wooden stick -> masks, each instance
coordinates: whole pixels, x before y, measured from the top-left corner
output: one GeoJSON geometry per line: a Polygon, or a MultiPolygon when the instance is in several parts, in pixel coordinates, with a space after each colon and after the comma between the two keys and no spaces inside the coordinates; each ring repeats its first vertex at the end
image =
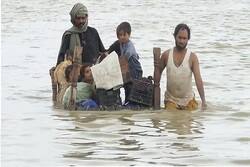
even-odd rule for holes
{"type": "Polygon", "coordinates": [[[76,90],[78,79],[79,71],[81,67],[81,57],[83,48],[80,46],[75,46],[74,50],[73,65],[73,73],[71,89],[71,95],[69,104],[68,109],[69,110],[75,110],[76,108],[76,90]]]}
{"type": "Polygon", "coordinates": [[[49,73],[51,77],[52,91],[52,99],[55,103],[56,100],[57,90],[57,83],[55,82],[54,73],[56,67],[52,67],[49,71],[49,73]]]}
{"type": "Polygon", "coordinates": [[[156,71],[159,71],[160,58],[161,52],[161,48],[155,47],[153,48],[154,62],[154,108],[155,110],[159,110],[160,108],[160,81],[157,79],[157,80],[155,79],[160,77],[159,75],[161,75],[156,71]]]}

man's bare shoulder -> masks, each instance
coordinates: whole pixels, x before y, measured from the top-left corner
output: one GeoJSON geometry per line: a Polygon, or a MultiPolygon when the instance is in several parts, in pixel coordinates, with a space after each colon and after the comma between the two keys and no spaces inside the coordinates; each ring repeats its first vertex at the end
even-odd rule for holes
{"type": "Polygon", "coordinates": [[[198,59],[197,55],[193,52],[191,52],[190,57],[192,61],[197,60],[198,59]]]}
{"type": "MultiPolygon", "coordinates": [[[[167,50],[166,50],[162,53],[161,58],[161,62],[163,67],[168,66],[167,65],[169,55],[170,49],[169,49],[167,50]]],[[[163,69],[164,69],[165,68],[163,68],[163,69]]]]}
{"type": "Polygon", "coordinates": [[[162,55],[163,57],[168,58],[170,50],[170,49],[166,50],[162,53],[162,55]]]}

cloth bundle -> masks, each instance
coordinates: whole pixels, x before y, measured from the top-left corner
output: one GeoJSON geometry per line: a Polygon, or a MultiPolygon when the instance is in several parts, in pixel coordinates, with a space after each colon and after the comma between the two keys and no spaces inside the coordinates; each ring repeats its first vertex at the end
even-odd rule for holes
{"type": "Polygon", "coordinates": [[[118,89],[123,86],[123,79],[120,65],[118,57],[115,53],[111,53],[104,59],[100,63],[95,65],[91,67],[91,69],[95,84],[97,89],[106,89],[104,90],[114,89],[114,90],[118,89]]]}

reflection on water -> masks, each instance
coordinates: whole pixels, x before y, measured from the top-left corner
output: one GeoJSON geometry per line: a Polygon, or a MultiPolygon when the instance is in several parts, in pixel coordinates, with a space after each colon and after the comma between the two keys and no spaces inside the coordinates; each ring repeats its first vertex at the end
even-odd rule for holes
{"type": "MultiPolygon", "coordinates": [[[[106,48],[116,39],[115,27],[122,21],[129,21],[132,26],[131,38],[135,45],[141,61],[145,76],[152,75],[153,71],[153,47],[161,47],[162,51],[174,46],[173,31],[175,26],[181,22],[187,23],[191,28],[191,39],[187,47],[196,52],[199,59],[207,99],[209,106],[206,110],[200,110],[193,112],[136,111],[106,112],[71,112],[53,107],[51,100],[51,84],[48,70],[55,65],[62,33],[71,26],[69,12],[76,0],[71,1],[59,0],[55,1],[41,0],[32,1],[24,0],[2,0],[1,5],[1,72],[1,161],[1,165],[5,167],[54,166],[113,166],[200,166],[204,165],[229,166],[250,165],[250,139],[249,135],[250,121],[250,83],[250,77],[249,73],[250,65],[249,47],[250,25],[250,4],[249,0],[222,0],[218,1],[180,0],[176,1],[164,0],[151,1],[147,0],[127,1],[100,0],[84,1],[89,11],[89,25],[97,28],[106,48]]],[[[165,92],[166,77],[164,72],[161,83],[161,95],[165,92]]],[[[198,93],[195,88],[196,98],[200,102],[198,93]]]]}
{"type": "Polygon", "coordinates": [[[187,112],[180,112],[176,111],[179,113],[171,112],[166,114],[169,115],[165,118],[167,122],[164,122],[164,126],[162,128],[162,116],[160,120],[155,119],[151,119],[154,126],[162,130],[166,130],[167,131],[169,136],[173,136],[172,135],[176,137],[176,140],[172,143],[170,143],[169,147],[173,149],[176,149],[176,151],[197,151],[199,150],[198,146],[192,145],[192,141],[197,139],[202,138],[202,129],[203,129],[202,125],[199,121],[200,117],[196,116],[191,113],[187,112]]]}
{"type": "MultiPolygon", "coordinates": [[[[64,151],[62,156],[67,159],[72,159],[93,161],[93,160],[114,162],[119,161],[124,161],[130,165],[143,163],[158,164],[161,158],[161,164],[170,157],[174,159],[193,158],[200,156],[199,152],[199,147],[195,141],[199,140],[202,136],[204,127],[200,122],[201,117],[192,113],[180,112],[176,113],[172,112],[152,112],[150,111],[141,113],[142,111],[124,111],[120,112],[71,112],[62,114],[61,112],[53,116],[56,121],[70,121],[71,126],[56,129],[60,132],[61,136],[55,137],[58,142],[63,142],[67,147],[70,146],[70,149],[64,151]],[[150,162],[146,159],[150,155],[150,162]],[[162,152],[158,152],[159,149],[163,150],[162,152]]],[[[180,165],[183,163],[171,162],[168,159],[167,165],[173,164],[180,165]]]]}

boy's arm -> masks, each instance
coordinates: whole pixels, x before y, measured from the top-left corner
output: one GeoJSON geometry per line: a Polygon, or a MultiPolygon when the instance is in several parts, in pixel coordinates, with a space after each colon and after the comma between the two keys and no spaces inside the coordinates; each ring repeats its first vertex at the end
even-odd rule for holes
{"type": "Polygon", "coordinates": [[[111,45],[107,51],[108,51],[108,54],[112,53],[114,50],[116,52],[118,56],[121,56],[120,45],[119,41],[118,40],[116,41],[111,45]]]}

